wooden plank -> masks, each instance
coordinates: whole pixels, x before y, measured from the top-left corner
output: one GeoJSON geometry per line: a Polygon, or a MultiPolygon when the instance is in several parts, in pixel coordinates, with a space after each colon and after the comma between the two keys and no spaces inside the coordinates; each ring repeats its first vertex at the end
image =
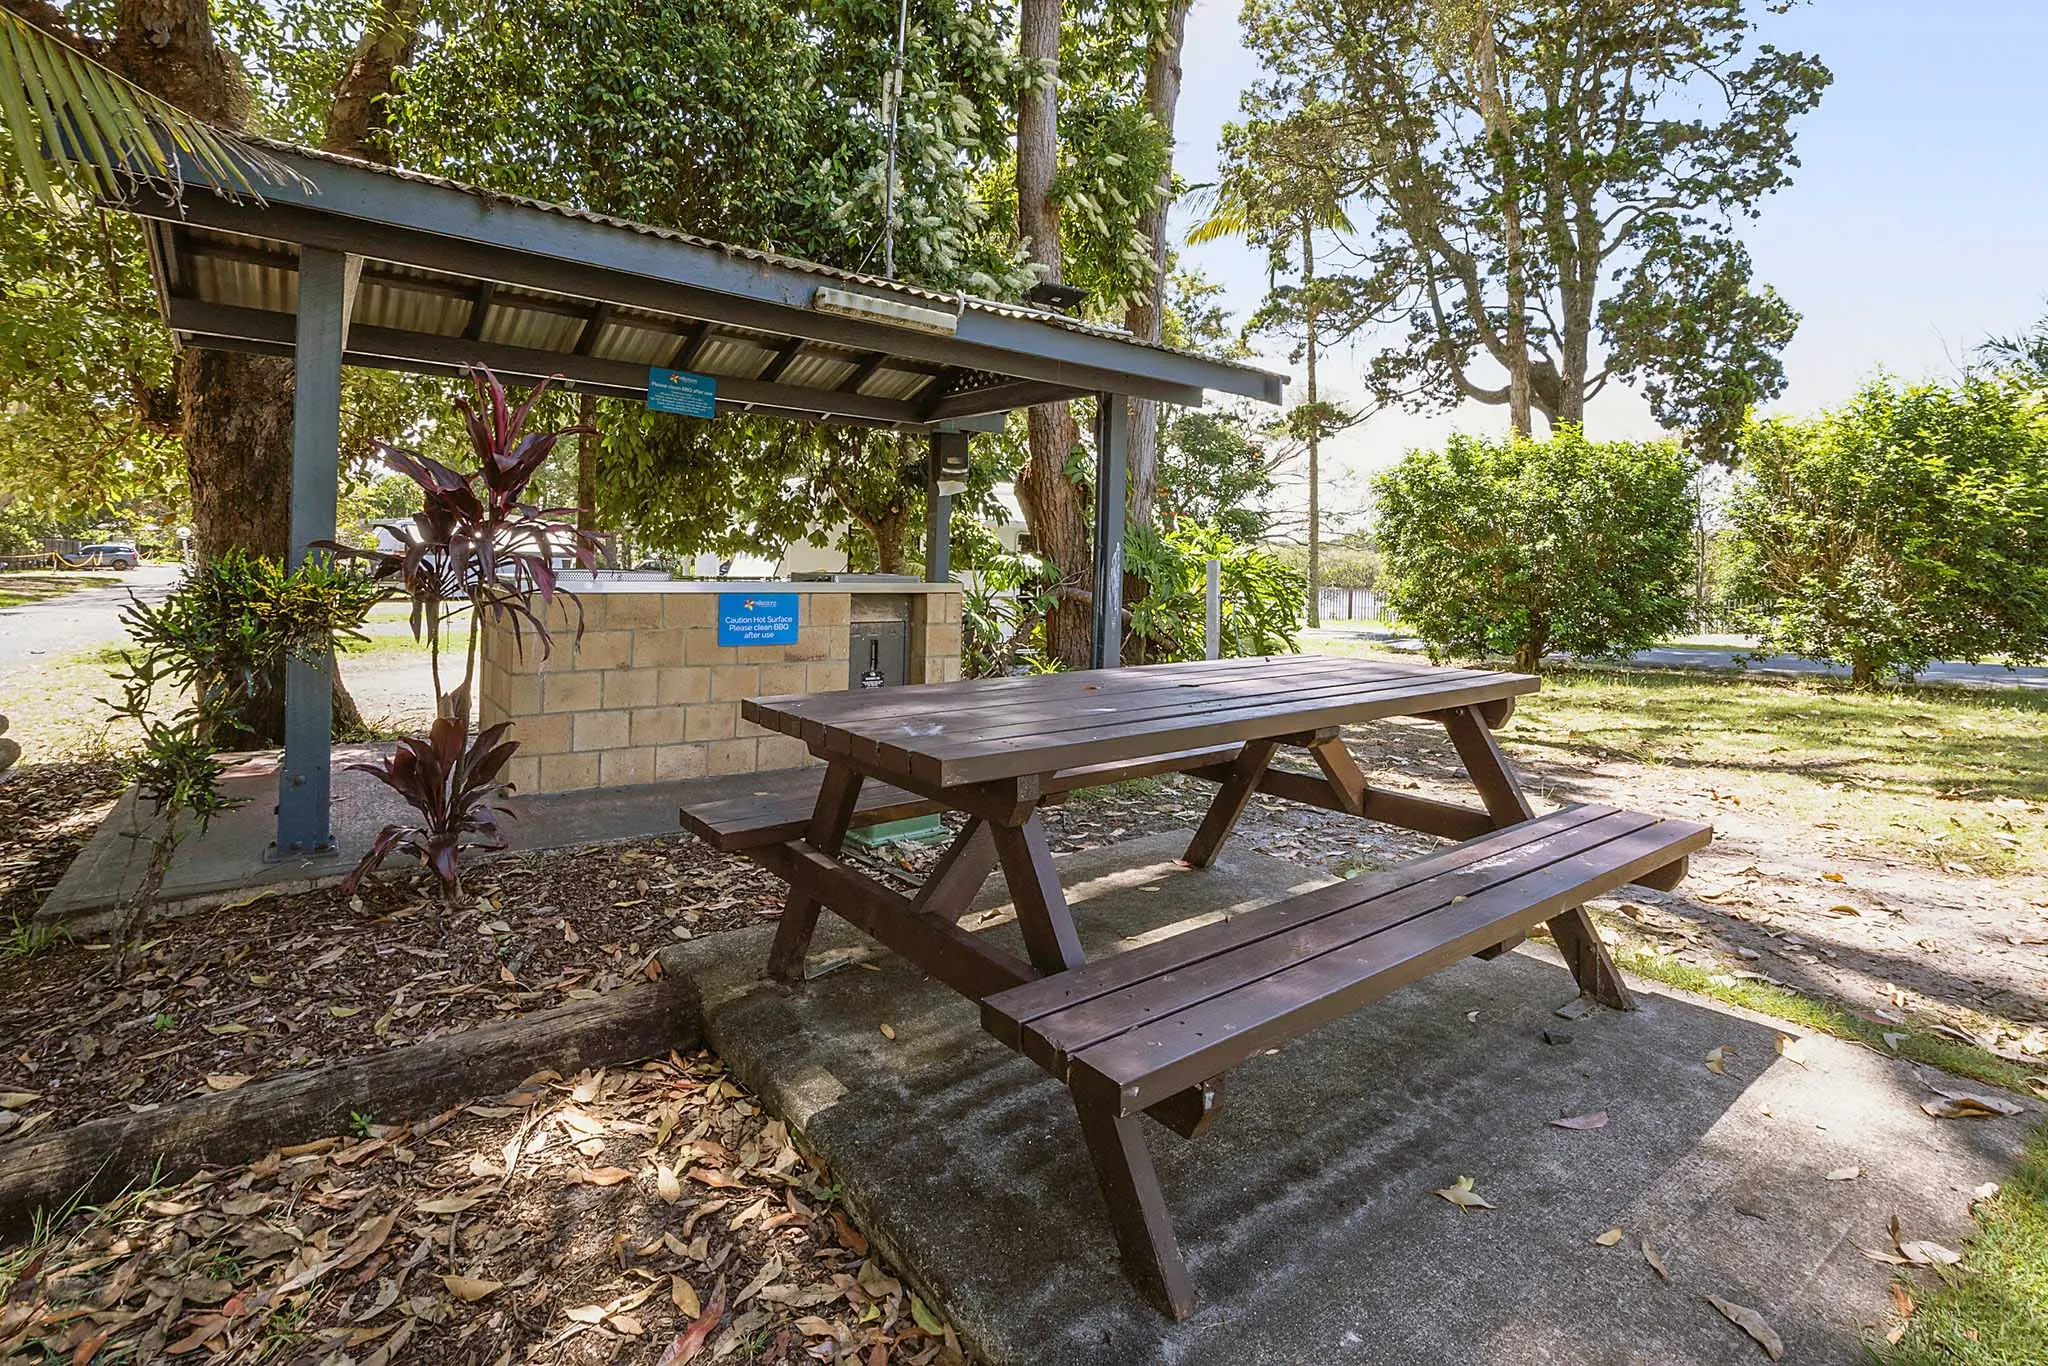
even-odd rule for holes
{"type": "Polygon", "coordinates": [[[1042,822],[1035,810],[1021,826],[995,826],[992,831],[1010,895],[1032,963],[1042,972],[1056,972],[1081,966],[1085,960],[1072,915],[1059,883],[1042,822]]]}
{"type": "Polygon", "coordinates": [[[1489,813],[1499,825],[1505,825],[1533,818],[1533,809],[1514,777],[1512,767],[1491,732],[1474,709],[1461,709],[1445,713],[1442,719],[1450,738],[1489,813]]]}
{"type": "Polygon", "coordinates": [[[425,1119],[453,1105],[498,1094],[549,1068],[565,1076],[694,1047],[700,1042],[700,1019],[680,984],[668,981],[625,987],[602,996],[424,1041],[256,1081],[229,1092],[169,1103],[145,1113],[117,1115],[0,1148],[0,1233],[24,1233],[37,1209],[54,1210],[76,1195],[91,1204],[151,1178],[173,1184],[197,1171],[253,1161],[278,1146],[346,1132],[352,1111],[369,1111],[388,1123],[425,1119]]]}
{"type": "MultiPolygon", "coordinates": [[[[1456,840],[1474,839],[1497,828],[1490,816],[1482,810],[1383,788],[1367,787],[1365,818],[1389,825],[1456,840]]],[[[1334,811],[1345,811],[1341,799],[1324,777],[1269,767],[1261,777],[1259,791],[1265,794],[1334,811]]],[[[1220,782],[1228,778],[1229,768],[1221,764],[1186,770],[1187,776],[1205,781],[1220,782]]]]}
{"type": "MultiPolygon", "coordinates": [[[[679,809],[679,824],[717,850],[737,853],[799,837],[809,825],[824,770],[820,767],[790,770],[796,782],[775,775],[780,790],[688,804],[679,809]]],[[[942,803],[882,782],[863,783],[851,824],[855,828],[944,810],[942,803]]]]}
{"type": "Polygon", "coordinates": [[[1183,861],[1193,868],[1208,868],[1235,826],[1258,787],[1259,780],[1278,746],[1274,740],[1247,741],[1229,768],[1229,775],[1221,784],[1183,856],[1183,861]]]}
{"type": "Polygon", "coordinates": [[[1062,1060],[1148,1022],[1168,1018],[1272,976],[1283,975],[1305,961],[1334,952],[1463,899],[1472,900],[1526,880],[1533,872],[1598,856],[1599,849],[1657,826],[1655,818],[1629,812],[1614,812],[1462,867],[1397,885],[1374,889],[1347,902],[1311,891],[1302,898],[1318,908],[1337,907],[1269,935],[1239,942],[1222,952],[1203,952],[1208,945],[1189,945],[1188,959],[1152,976],[1030,1022],[1024,1026],[1024,1052],[1059,1073],[1062,1060]]]}
{"type": "MultiPolygon", "coordinates": [[[[1058,711],[1105,698],[1137,696],[1155,690],[1240,677],[1269,677],[1276,663],[1336,673],[1360,662],[1321,656],[1239,658],[1188,665],[1161,665],[926,684],[888,690],[879,698],[850,691],[782,695],[748,699],[742,705],[748,719],[767,726],[769,712],[799,717],[824,727],[867,729],[892,720],[999,714],[1040,714],[1046,709],[1058,711]]],[[[1373,663],[1390,675],[1411,673],[1421,666],[1373,663]]]]}
{"type": "MultiPolygon", "coordinates": [[[[847,764],[830,764],[821,782],[806,837],[810,847],[827,856],[838,854],[858,800],[864,775],[847,764]]],[[[770,953],[768,969],[771,976],[791,984],[802,981],[804,959],[822,907],[792,881],[770,953]]]]}
{"type": "Polygon", "coordinates": [[[1602,847],[1595,856],[1552,864],[1402,923],[1149,1025],[1122,1033],[1071,1058],[1070,1071],[1093,1075],[1085,1087],[1116,1086],[1123,1113],[1133,1113],[1264,1048],[1277,1045],[1384,996],[1511,933],[1521,931],[1706,843],[1707,828],[1680,821],[1640,829],[1602,847]]]}
{"type": "MultiPolygon", "coordinates": [[[[941,758],[927,754],[910,754],[907,772],[893,755],[886,766],[878,757],[873,766],[879,771],[916,777],[943,787],[990,780],[1017,773],[1045,771],[1136,756],[1162,748],[1196,748],[1328,725],[1345,725],[1413,713],[1417,699],[1411,694],[1373,696],[1347,690],[1280,714],[1175,715],[1047,740],[1031,736],[1002,741],[968,756],[941,758]]],[[[1502,694],[1502,689],[1534,690],[1534,679],[1525,687],[1512,676],[1481,676],[1474,683],[1450,686],[1428,699],[1432,707],[1476,704],[1502,694]]]]}
{"type": "Polygon", "coordinates": [[[914,914],[910,900],[798,841],[754,852],[753,856],[774,872],[934,978],[975,1002],[1040,975],[1030,965],[939,916],[914,914]]]}
{"type": "Polygon", "coordinates": [[[1242,712],[1247,715],[1289,715],[1312,700],[1340,696],[1405,696],[1413,701],[1412,710],[1436,710],[1438,691],[1500,677],[1480,671],[1444,669],[1430,674],[1364,678],[1341,672],[1269,673],[1151,690],[1143,694],[1070,700],[1043,709],[983,708],[949,719],[918,714],[892,723],[864,723],[840,729],[883,746],[943,758],[969,754],[1013,738],[1056,740],[1097,730],[1140,724],[1157,718],[1242,712]]]}
{"type": "Polygon", "coordinates": [[[983,1012],[983,1026],[1012,1047],[1022,1048],[1019,1026],[1216,954],[1225,953],[1376,896],[1387,895],[1415,882],[1459,870],[1484,860],[1512,854],[1523,846],[1617,814],[1612,807],[1582,806],[1565,808],[1544,819],[1456,846],[1392,869],[1366,872],[1351,880],[1315,889],[1281,903],[1123,952],[1075,971],[1029,984],[988,1003],[983,1012]]]}
{"type": "Polygon", "coordinates": [[[1194,1294],[1140,1123],[1134,1116],[1119,1116],[1106,1106],[1076,1097],[1076,1111],[1120,1250],[1126,1275],[1147,1299],[1178,1321],[1193,1313],[1194,1294]]]}
{"type": "Polygon", "coordinates": [[[980,817],[971,817],[931,871],[910,904],[911,913],[923,915],[935,913],[955,922],[971,908],[972,900],[997,865],[997,852],[990,825],[980,817]]]}
{"type": "Polygon", "coordinates": [[[1364,816],[1370,793],[1370,787],[1365,775],[1339,735],[1321,740],[1311,746],[1310,753],[1320,769],[1341,809],[1350,815],[1364,816]]]}

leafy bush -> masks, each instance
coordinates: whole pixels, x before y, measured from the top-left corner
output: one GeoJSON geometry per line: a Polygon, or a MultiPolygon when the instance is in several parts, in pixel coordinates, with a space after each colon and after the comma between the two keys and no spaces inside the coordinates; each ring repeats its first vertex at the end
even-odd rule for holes
{"type": "Polygon", "coordinates": [[[336,638],[364,640],[360,626],[386,591],[362,573],[314,560],[288,572],[278,561],[232,549],[194,568],[159,605],[132,597],[120,617],[139,653],[122,655],[126,671],[114,675],[124,686],[124,700],[116,714],[139,718],[150,712],[158,689],[176,689],[190,694],[191,738],[212,750],[244,748],[260,743],[259,710],[274,704],[273,685],[289,659],[327,667],[336,638]]]}
{"type": "Polygon", "coordinates": [[[232,550],[195,568],[162,603],[153,605],[132,597],[121,618],[138,650],[122,654],[123,667],[112,675],[123,691],[119,702],[104,701],[115,718],[131,719],[142,731],[142,749],[130,765],[139,798],[170,817],[153,849],[148,882],[152,892],[181,834],[176,817],[190,814],[203,832],[213,818],[237,804],[220,793],[218,750],[241,747],[254,734],[256,713],[271,702],[271,683],[289,659],[327,666],[336,636],[361,639],[360,625],[382,593],[364,575],[313,562],[287,573],[278,562],[232,550]],[[175,710],[166,712],[168,698],[180,699],[175,710]]]}
{"type": "Polygon", "coordinates": [[[1869,686],[1886,674],[1911,675],[1933,659],[1976,659],[1995,652],[2022,663],[2048,656],[2048,400],[2011,381],[1978,376],[1955,388],[1874,381],[1843,407],[1807,422],[1775,421],[1752,423],[1741,442],[1741,477],[1730,512],[1737,533],[1734,596],[1765,649],[1848,663],[1857,686],[1869,686]]]}
{"type": "MultiPolygon", "coordinates": [[[[1127,568],[1145,588],[1128,602],[1123,657],[1128,664],[1203,659],[1206,647],[1206,560],[1221,560],[1222,654],[1232,656],[1291,652],[1305,606],[1305,580],[1268,548],[1238,543],[1216,528],[1183,524],[1155,534],[1133,532],[1126,543],[1127,568]]],[[[963,608],[963,669],[971,678],[1056,668],[1044,647],[1044,621],[1054,606],[1055,570],[1030,555],[986,556],[977,582],[967,592],[963,608]]]]}
{"type": "Polygon", "coordinates": [[[1127,545],[1127,567],[1144,581],[1148,590],[1131,604],[1124,655],[1127,662],[1140,663],[1202,659],[1206,650],[1206,561],[1220,560],[1222,656],[1230,657],[1294,652],[1296,631],[1305,614],[1306,579],[1283,563],[1275,551],[1237,542],[1216,528],[1183,524],[1159,534],[1133,533],[1127,545]]]}
{"type": "Polygon", "coordinates": [[[461,860],[466,849],[497,850],[506,846],[496,822],[500,812],[495,804],[505,791],[497,778],[519,745],[504,738],[511,723],[493,724],[470,741],[463,718],[445,716],[434,721],[429,738],[406,737],[389,760],[348,767],[369,774],[392,789],[423,816],[420,825],[385,825],[361,862],[342,880],[343,893],[352,895],[363,878],[394,850],[412,853],[429,867],[454,896],[460,894],[461,860]]]}
{"type": "Polygon", "coordinates": [[[1402,621],[1440,655],[1513,656],[1517,668],[1532,672],[1553,647],[1581,656],[1618,656],[1646,647],[1687,620],[1692,509],[1687,461],[1671,443],[1593,443],[1568,426],[1543,442],[1517,436],[1498,441],[1457,435],[1442,451],[1414,451],[1376,480],[1377,532],[1389,596],[1402,621]]]}

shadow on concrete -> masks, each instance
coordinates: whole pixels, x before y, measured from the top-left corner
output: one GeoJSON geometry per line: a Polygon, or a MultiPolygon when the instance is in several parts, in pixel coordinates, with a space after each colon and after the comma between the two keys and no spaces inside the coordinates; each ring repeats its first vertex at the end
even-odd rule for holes
{"type": "MultiPolygon", "coordinates": [[[[1702,1299],[1708,1291],[1759,1309],[1801,1363],[1864,1361],[1862,1339],[1887,1313],[1889,1272],[1856,1250],[1883,1245],[1892,1213],[1917,1237],[1960,1238],[1970,1188],[2007,1170],[2027,1121],[1936,1124],[1916,1108],[1926,1091],[1904,1066],[1830,1039],[1804,1040],[1804,1066],[1778,1057],[1776,1024],[1701,1002],[1645,992],[1643,1011],[1563,1022],[1551,1012],[1574,995],[1568,973],[1526,952],[1455,967],[1230,1074],[1225,1109],[1210,1135],[1188,1143],[1154,1127],[1150,1139],[1202,1303],[1194,1319],[1172,1325],[1127,1287],[1064,1088],[980,1031],[974,1007],[841,927],[817,959],[845,964],[794,992],[759,980],[768,931],[746,931],[677,947],[668,958],[702,996],[707,1036],[732,1068],[800,1129],[865,1227],[943,1308],[973,1350],[992,1362],[1751,1363],[1759,1351],[1702,1299]],[[1430,1193],[1468,1174],[1498,1209],[1466,1214],[1430,1193]],[[1603,1130],[1566,1132],[1548,1121],[1601,1109],[1612,1119],[1603,1130]],[[1664,1254],[1674,1282],[1660,1282],[1639,1251],[1645,1236],[1664,1254]],[[1728,1076],[1709,1073],[1703,1059],[1716,1046],[1729,1051],[1728,1076]],[[1612,1225],[1629,1234],[1618,1248],[1593,1242],[1612,1225]],[[1829,1182],[1825,1173],[1851,1164],[1863,1178],[1829,1182]]],[[[1307,875],[1285,861],[1231,851],[1205,874],[1169,864],[1185,835],[1163,835],[1061,860],[1092,954],[1137,935],[1270,901],[1307,875]]]]}

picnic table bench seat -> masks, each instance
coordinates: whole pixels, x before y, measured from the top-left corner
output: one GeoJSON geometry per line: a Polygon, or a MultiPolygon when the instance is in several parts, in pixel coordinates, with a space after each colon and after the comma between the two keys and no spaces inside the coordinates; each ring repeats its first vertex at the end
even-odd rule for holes
{"type": "Polygon", "coordinates": [[[1225,1070],[1546,921],[1583,987],[1613,969],[1580,911],[1581,903],[1637,881],[1670,887],[1691,853],[1710,842],[1710,827],[1600,806],[1578,805],[1509,826],[1401,866],[1360,876],[990,995],[981,1002],[984,1028],[1068,1084],[1099,1170],[1110,1180],[1130,1171],[1131,1188],[1110,1204],[1129,1270],[1177,1318],[1192,1312],[1193,1294],[1156,1181],[1137,1152],[1136,1116],[1193,1105],[1202,1118],[1184,1133],[1199,1133],[1216,1112],[1225,1070]]]}
{"type": "MultiPolygon", "coordinates": [[[[694,801],[680,808],[681,825],[721,852],[744,853],[802,838],[812,819],[826,769],[816,766],[763,772],[747,794],[694,801]]],[[[1051,797],[1144,777],[1206,769],[1233,759],[1241,747],[1226,745],[1187,750],[1135,760],[1100,763],[1061,770],[1046,780],[1042,790],[1051,797]]],[[[859,828],[946,810],[946,804],[880,781],[863,783],[849,826],[859,828]]]]}

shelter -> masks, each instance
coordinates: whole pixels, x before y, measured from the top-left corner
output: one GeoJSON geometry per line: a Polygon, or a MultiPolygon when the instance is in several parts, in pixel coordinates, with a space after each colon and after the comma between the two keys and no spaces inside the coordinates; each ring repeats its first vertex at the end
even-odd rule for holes
{"type": "MultiPolygon", "coordinates": [[[[678,375],[711,415],[752,412],[929,434],[936,457],[1020,407],[1084,396],[1098,397],[1094,609],[1094,660],[1114,664],[1120,635],[1128,399],[1199,406],[1210,391],[1280,403],[1283,376],[1162,346],[1061,314],[910,285],[296,147],[264,143],[261,150],[292,177],[256,196],[233,197],[147,181],[121,207],[143,218],[160,309],[180,344],[293,356],[296,374],[291,502],[292,558],[335,532],[341,370],[344,364],[449,375],[480,361],[507,378],[559,377],[575,390],[645,400],[655,377],[678,375]]],[[[280,857],[329,849],[330,689],[321,669],[294,664],[287,691],[287,740],[280,780],[276,852],[280,857]]],[[[934,485],[927,530],[930,573],[945,576],[947,508],[934,485]]],[[[213,183],[188,163],[190,187],[213,183]]]]}

